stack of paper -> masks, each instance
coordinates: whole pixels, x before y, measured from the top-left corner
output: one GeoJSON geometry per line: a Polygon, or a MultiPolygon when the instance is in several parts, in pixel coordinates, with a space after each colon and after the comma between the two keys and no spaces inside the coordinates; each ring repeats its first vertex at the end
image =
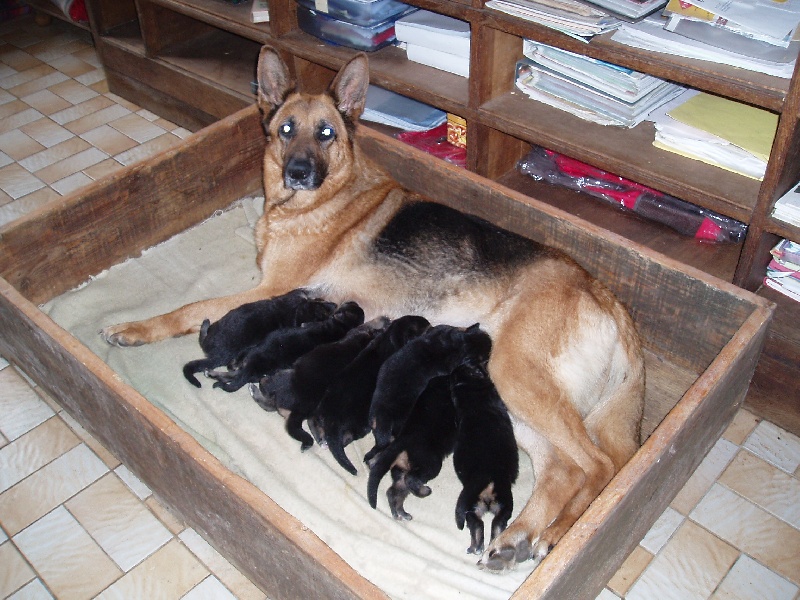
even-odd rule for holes
{"type": "Polygon", "coordinates": [[[684,94],[674,101],[652,114],[650,120],[654,121],[656,129],[654,146],[759,180],[763,178],[777,126],[778,115],[765,110],[731,100],[704,93],[691,91],[684,94]]]}
{"type": "Polygon", "coordinates": [[[622,23],[621,19],[604,11],[596,9],[576,0],[490,0],[485,3],[486,7],[506,13],[525,20],[531,21],[562,32],[582,41],[586,41],[595,35],[616,29],[622,23]]]}
{"type": "Polygon", "coordinates": [[[651,111],[683,92],[685,88],[663,80],[601,61],[528,40],[524,41],[523,52],[526,58],[517,63],[516,86],[531,98],[599,124],[632,127],[643,121],[651,111]]]}
{"type": "Polygon", "coordinates": [[[787,240],[783,240],[771,250],[772,258],[768,266],[764,284],[769,287],[795,300],[800,301],[800,245],[787,240]]]}
{"type": "Polygon", "coordinates": [[[428,105],[373,85],[369,85],[365,109],[361,117],[364,120],[375,122],[409,131],[426,131],[444,123],[447,117],[445,112],[428,105]]]}
{"type": "Polygon", "coordinates": [[[667,4],[667,0],[587,0],[587,1],[602,7],[622,16],[635,19],[640,18],[653,12],[663,7],[667,4]]]}
{"type": "Polygon", "coordinates": [[[776,202],[772,212],[772,216],[787,223],[800,227],[800,184],[794,186],[776,202]]]}
{"type": "Polygon", "coordinates": [[[406,44],[407,55],[409,60],[466,77],[469,76],[470,42],[470,27],[469,23],[440,14],[424,10],[419,10],[395,22],[395,33],[397,40],[406,44]]]}
{"type": "Polygon", "coordinates": [[[658,15],[653,15],[636,23],[624,23],[613,33],[612,40],[616,42],[640,49],[723,64],[787,79],[791,78],[800,43],[793,41],[779,59],[774,56],[761,56],[748,54],[749,49],[728,49],[709,42],[691,38],[665,29],[666,19],[658,15]]]}

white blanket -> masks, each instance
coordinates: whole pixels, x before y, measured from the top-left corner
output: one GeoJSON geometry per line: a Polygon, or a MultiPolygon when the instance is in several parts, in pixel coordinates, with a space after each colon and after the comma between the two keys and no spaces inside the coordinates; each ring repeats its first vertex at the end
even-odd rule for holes
{"type": "MultiPolygon", "coordinates": [[[[392,477],[386,476],[379,491],[377,511],[370,508],[366,499],[367,472],[361,459],[372,444],[371,436],[345,448],[360,475],[349,475],[319,445],[301,454],[298,442],[287,436],[281,416],[261,410],[244,387],[233,395],[211,387],[212,381],[200,376],[202,390],[191,386],[181,374],[184,363],[203,356],[196,337],[189,336],[133,348],[116,348],[105,343],[97,333],[105,325],[152,316],[197,299],[219,296],[253,287],[260,279],[251,232],[263,199],[249,198],[190,230],[92,279],[89,283],[48,303],[43,310],[90,348],[136,390],[161,409],[234,472],[246,478],[313,531],[356,570],[394,598],[474,598],[479,599],[508,598],[532,570],[530,565],[499,575],[477,569],[476,556],[466,554],[470,533],[456,529],[453,509],[461,486],[448,459],[439,477],[430,483],[434,493],[425,500],[409,496],[404,507],[414,518],[409,522],[396,522],[391,516],[384,493],[392,477]]],[[[520,453],[520,477],[514,491],[516,515],[530,493],[533,477],[529,459],[520,453]]],[[[490,518],[485,519],[488,540],[490,518]]]]}

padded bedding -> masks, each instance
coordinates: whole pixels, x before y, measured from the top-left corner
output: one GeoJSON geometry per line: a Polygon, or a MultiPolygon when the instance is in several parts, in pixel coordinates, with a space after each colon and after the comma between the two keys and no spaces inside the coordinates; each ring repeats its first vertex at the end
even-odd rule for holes
{"type": "MultiPolygon", "coordinates": [[[[285,433],[283,420],[278,414],[265,412],[251,399],[245,387],[232,395],[211,387],[212,381],[200,375],[202,390],[189,385],[180,371],[187,361],[204,356],[194,335],[123,350],[106,344],[97,332],[105,325],[160,314],[193,300],[227,294],[253,287],[259,280],[252,231],[264,198],[245,198],[224,212],[154,248],[99,275],[79,288],[48,302],[42,309],[108,364],[125,381],[163,411],[235,473],[247,479],[314,532],[355,569],[393,598],[508,598],[530,573],[532,565],[499,575],[477,569],[475,556],[466,554],[470,533],[456,529],[453,509],[461,486],[448,459],[439,477],[430,483],[434,493],[425,500],[409,496],[404,507],[415,517],[409,522],[397,522],[391,517],[384,494],[391,478],[385,477],[379,491],[377,511],[370,508],[366,499],[367,473],[361,459],[372,444],[371,435],[345,449],[359,471],[358,477],[348,474],[318,445],[301,454],[298,443],[285,433]]],[[[515,516],[530,493],[533,477],[528,456],[520,453],[520,477],[514,490],[515,516]]]]}

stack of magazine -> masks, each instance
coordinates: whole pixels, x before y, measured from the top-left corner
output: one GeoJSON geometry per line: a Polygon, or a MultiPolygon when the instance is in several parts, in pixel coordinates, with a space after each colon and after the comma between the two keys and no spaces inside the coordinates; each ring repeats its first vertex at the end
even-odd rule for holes
{"type": "Polygon", "coordinates": [[[783,240],[771,250],[772,258],[768,266],[764,285],[800,302],[800,245],[787,240],[783,240]]]}
{"type": "Polygon", "coordinates": [[[686,88],[646,74],[525,39],[523,50],[524,58],[518,62],[516,68],[516,87],[533,99],[569,112],[586,120],[605,125],[634,127],[646,118],[653,110],[681,94],[686,88]]]}
{"type": "Polygon", "coordinates": [[[446,113],[434,107],[371,84],[368,89],[366,104],[361,119],[386,125],[408,131],[425,131],[436,127],[446,122],[446,113]]]}
{"type": "Polygon", "coordinates": [[[772,212],[772,216],[786,223],[800,227],[800,183],[794,186],[776,202],[772,212]]]}

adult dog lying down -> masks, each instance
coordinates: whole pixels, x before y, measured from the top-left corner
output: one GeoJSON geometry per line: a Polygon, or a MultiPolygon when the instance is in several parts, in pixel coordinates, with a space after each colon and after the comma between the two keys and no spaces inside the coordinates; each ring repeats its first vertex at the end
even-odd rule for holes
{"type": "Polygon", "coordinates": [[[498,570],[529,559],[540,561],[638,448],[644,389],[644,369],[640,343],[628,313],[611,292],[568,257],[559,252],[407,192],[362,153],[354,140],[354,130],[365,103],[369,74],[367,55],[359,54],[340,70],[326,93],[315,95],[297,92],[285,64],[273,49],[264,47],[258,60],[259,102],[268,139],[264,160],[265,211],[255,231],[262,282],[247,292],[190,304],[162,316],[106,327],[102,333],[109,343],[123,346],[143,344],[198,331],[204,319],[217,320],[237,306],[304,287],[332,302],[355,301],[365,310],[367,320],[380,316],[422,315],[432,322],[466,327],[478,321],[494,342],[488,370],[513,419],[517,443],[531,458],[536,477],[532,494],[516,519],[485,550],[479,564],[498,570]]]}

